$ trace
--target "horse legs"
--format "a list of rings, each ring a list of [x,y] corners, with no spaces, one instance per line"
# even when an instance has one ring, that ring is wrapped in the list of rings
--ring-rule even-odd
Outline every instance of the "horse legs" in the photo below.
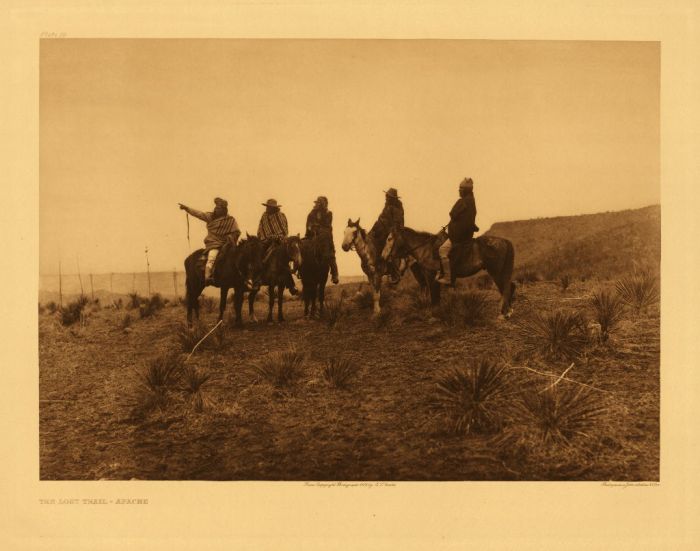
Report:
[[[229,288],[222,286],[220,290],[220,295],[219,314],[218,321],[223,321],[224,315],[226,304]]]
[[[242,318],[242,307],[244,300],[244,292],[242,288],[240,289],[236,288],[234,291],[234,300],[235,318],[236,316],[235,323],[236,327],[243,327]]]
[[[271,283],[268,287],[268,311],[267,322],[269,323],[273,321],[272,310],[273,312],[275,297],[275,285]]]
[[[492,269],[490,271],[487,266],[487,270],[497,287],[501,295],[501,300],[500,315],[505,319],[509,319],[513,314],[512,302],[514,298],[515,290],[515,283],[511,281],[510,275],[508,274],[499,273]]]
[[[284,322],[283,307],[283,298],[285,286],[285,283],[280,283],[278,286],[278,297],[277,295],[278,303],[278,322]]]
[[[377,316],[381,313],[380,302],[381,275],[375,275],[371,281],[372,285],[373,297],[373,315]]]
[[[322,279],[319,285],[318,291],[319,303],[319,315],[322,317],[324,313],[325,289],[326,281]]]
[[[248,295],[249,315],[249,320],[255,323],[258,321],[255,314],[254,307],[255,300],[257,295],[257,291],[250,291]]]
[[[199,320],[199,305],[198,298],[203,289],[198,287],[190,281],[186,281],[187,320],[188,326],[192,327],[193,315],[193,311],[196,319]]]

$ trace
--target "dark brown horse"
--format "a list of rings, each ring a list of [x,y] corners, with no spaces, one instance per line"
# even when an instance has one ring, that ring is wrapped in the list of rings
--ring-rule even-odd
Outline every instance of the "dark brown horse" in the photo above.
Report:
[[[324,234],[319,234],[314,237],[301,240],[301,248],[302,262],[299,272],[303,286],[302,295],[304,302],[304,318],[315,316],[317,299],[319,304],[319,315],[323,315],[324,310],[325,288],[328,278],[330,267],[327,249],[330,245],[325,241],[330,238]]]
[[[485,235],[472,240],[469,245],[454,244],[450,253],[453,279],[472,276],[482,270],[486,270],[498,288],[501,295],[501,313],[506,319],[511,316],[515,290],[515,283],[511,281],[514,262],[514,247],[508,239]],[[431,283],[429,287],[433,304],[439,301],[439,288],[432,283],[440,267],[438,248],[448,238],[444,230],[436,234],[418,231],[405,227],[400,230],[395,230],[390,233],[381,256],[386,259],[393,256],[402,257],[410,256],[423,267],[427,281]]]
[[[301,238],[297,235],[284,238],[280,243],[272,244],[263,267],[261,283],[268,286],[269,308],[266,322],[273,322],[272,313],[276,297],[278,301],[278,321],[283,323],[283,293],[289,282],[290,273],[289,262],[293,264],[292,273],[297,272],[303,264],[301,252]],[[254,311],[254,303],[257,294],[257,290],[249,293],[248,299],[249,303],[249,318],[257,322]]]
[[[220,288],[220,297],[219,320],[223,319],[229,289],[234,288],[234,304],[237,326],[242,326],[241,312],[245,292],[255,292],[259,289],[262,272],[263,244],[257,237],[248,236],[234,247],[228,244],[224,246],[219,254],[214,270],[215,286]],[[192,325],[192,312],[199,318],[199,307],[198,298],[205,287],[204,278],[204,262],[203,249],[199,249],[185,259],[187,314],[188,324]]]

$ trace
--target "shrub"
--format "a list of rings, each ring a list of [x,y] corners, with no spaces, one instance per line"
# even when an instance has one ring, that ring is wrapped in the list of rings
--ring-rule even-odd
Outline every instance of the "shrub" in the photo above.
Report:
[[[516,281],[521,284],[526,283],[532,283],[537,282],[541,280],[541,278],[538,273],[531,269],[526,269],[518,272],[515,278]]]
[[[343,358],[331,358],[325,362],[322,368],[322,374],[324,378],[328,383],[337,388],[346,388],[349,382],[358,372],[358,366],[349,359]]]
[[[534,318],[523,323],[520,328],[526,349],[530,352],[537,353],[551,359],[570,359],[579,355],[587,343],[587,335],[585,321],[579,312],[567,310],[557,310],[552,313],[544,314],[537,313]]]
[[[266,380],[276,387],[288,387],[300,377],[302,370],[301,370],[305,357],[305,353],[298,351],[294,346],[285,351],[270,353],[256,364],[253,369],[259,380]]]
[[[128,294],[129,299],[127,304],[127,308],[133,309],[138,308],[145,299],[136,292],[133,292]]]
[[[84,320],[84,309],[89,301],[83,294],[78,299],[67,304],[68,305],[61,310],[61,321],[64,326],[72,325],[75,322]]]
[[[190,327],[185,323],[181,323],[178,327],[176,333],[177,338],[181,346],[182,351],[185,352],[190,353],[198,342],[205,336],[208,331],[202,321],[198,320]]]
[[[500,402],[506,388],[505,369],[486,359],[482,359],[466,368],[454,368],[440,374],[436,384],[436,390],[431,403],[432,409],[440,414],[448,423],[452,431],[459,433],[486,432],[499,428],[501,423]]]
[[[51,301],[47,303],[46,307],[47,311],[51,314],[55,314],[59,309],[59,306],[53,301]]]
[[[622,301],[638,315],[643,312],[650,306],[658,302],[659,298],[659,292],[656,278],[652,272],[643,272],[626,277],[616,282],[616,290]]]
[[[454,327],[461,327],[467,325],[477,325],[483,322],[487,304],[487,294],[483,291],[477,291],[472,290],[464,292],[459,292],[453,291],[445,294],[436,310],[436,316],[449,326]]]
[[[359,288],[353,299],[354,303],[361,309],[372,309],[374,304],[373,292],[371,288],[363,284]]]
[[[427,289],[423,289],[420,287],[414,287],[410,290],[409,294],[411,301],[413,307],[418,310],[426,310],[431,307],[430,295]]]
[[[343,308],[343,303],[345,296],[344,290],[337,301],[335,300],[327,301],[324,306],[324,318],[329,328],[333,329],[343,316],[344,313]]]
[[[379,314],[372,316],[372,326],[375,331],[386,329],[390,324],[393,318],[392,312],[390,308],[385,306],[380,310]]]
[[[127,312],[122,318],[119,324],[119,328],[123,330],[129,327],[133,321],[131,315]]]
[[[570,443],[575,438],[579,437],[588,438],[596,426],[597,421],[606,410],[595,391],[589,388],[570,384],[566,386],[562,383],[538,392],[531,389],[521,394],[521,400],[524,410],[538,430],[543,443]]]
[[[203,306],[206,312],[209,313],[213,313],[216,306],[216,300],[212,297],[201,295],[199,301],[200,299],[200,305]]]
[[[136,414],[144,414],[156,409],[164,409],[170,401],[170,392],[174,390],[182,374],[182,360],[176,352],[168,352],[159,355],[146,362],[145,369],[139,373],[140,385],[140,392],[137,399]]]
[[[623,316],[623,303],[620,297],[606,290],[602,290],[594,293],[589,300],[589,304],[594,312],[594,318],[600,327],[600,341],[605,342],[608,340],[609,336]]]
[[[559,277],[560,284],[562,291],[566,291],[570,285],[571,281],[571,278],[569,274],[564,274]]]
[[[139,313],[141,318],[146,318],[151,316],[163,308],[164,308],[165,304],[160,294],[156,293],[149,298],[145,298],[139,306]]]
[[[184,388],[187,395],[187,403],[188,407],[198,413],[202,412],[208,401],[203,395],[201,390],[203,385],[210,379],[211,375],[202,372],[192,365],[188,365],[184,369],[182,374],[185,385]]]

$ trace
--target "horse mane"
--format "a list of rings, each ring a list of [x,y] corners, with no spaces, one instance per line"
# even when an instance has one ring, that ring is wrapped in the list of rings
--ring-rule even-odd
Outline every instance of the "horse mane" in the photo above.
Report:
[[[429,232],[416,230],[409,227],[404,226],[403,231],[410,234],[414,237],[429,239],[434,239],[437,235]]]

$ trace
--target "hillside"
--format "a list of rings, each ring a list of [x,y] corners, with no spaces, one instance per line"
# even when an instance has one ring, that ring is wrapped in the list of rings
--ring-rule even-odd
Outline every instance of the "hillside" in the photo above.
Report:
[[[536,275],[541,279],[553,279],[566,273],[583,277],[613,278],[636,269],[651,269],[658,272],[660,261],[660,205],[655,205],[639,209],[574,216],[568,216],[496,223],[485,233],[510,239],[514,245],[516,253],[515,271],[518,278],[526,274]]]

